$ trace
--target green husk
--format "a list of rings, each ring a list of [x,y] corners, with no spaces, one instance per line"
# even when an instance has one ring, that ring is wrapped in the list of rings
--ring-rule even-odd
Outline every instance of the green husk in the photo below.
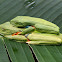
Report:
[[[62,34],[58,35],[52,34],[46,34],[42,33],[44,34],[37,33],[39,34],[33,33],[29,35],[28,38],[30,41],[25,42],[29,44],[40,45],[60,45],[62,42]]]
[[[44,32],[49,33],[54,33],[52,34],[56,33],[54,34],[59,34],[59,29],[52,27],[46,25],[40,24],[36,24],[35,26],[36,30],[42,33],[46,33]]]
[[[59,34],[59,27],[56,25],[50,22],[40,18],[31,17],[27,16],[18,16],[16,17],[10,21],[10,23],[17,27],[24,27],[30,25],[36,27],[37,30],[41,32],[52,33]]]
[[[29,42],[25,42],[29,44],[40,45],[57,45],[61,44],[61,42],[51,41],[27,41]]]
[[[15,36],[10,35],[6,35],[3,37],[7,37],[5,38],[15,40],[26,42],[27,40],[27,38],[25,36],[21,35],[13,35]]]
[[[23,34],[22,35],[30,33],[34,31],[35,29],[32,27],[30,27],[25,29],[19,34]]]
[[[9,23],[11,22],[7,22],[0,25],[0,33],[5,35],[12,34],[16,32],[18,32],[22,30],[23,30],[23,29],[15,27],[14,26]]]
[[[39,34],[33,33],[29,35],[28,36],[27,38],[32,41],[49,41],[54,42],[52,41],[57,42],[61,42],[61,40],[57,35],[51,34]]]
[[[40,18],[30,17],[29,16],[18,16],[12,19],[12,20],[10,21],[13,25],[18,26],[20,25],[21,28],[21,25],[24,26],[24,24],[26,25],[26,24],[37,24],[38,23],[44,24],[50,26],[56,27],[59,28],[58,26],[50,22]],[[20,22],[16,24],[16,22]],[[22,24],[20,25],[20,24]],[[16,24],[16,25],[15,25]]]

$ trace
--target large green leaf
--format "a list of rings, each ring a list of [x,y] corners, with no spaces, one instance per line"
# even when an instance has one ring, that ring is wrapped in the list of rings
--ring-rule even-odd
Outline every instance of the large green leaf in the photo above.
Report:
[[[60,32],[62,32],[62,0],[35,0],[35,4],[33,8],[32,9],[30,8],[25,7],[28,5],[25,6],[25,1],[29,1],[27,0],[0,0],[1,1],[0,6],[0,23],[2,23],[8,21],[9,21],[13,18],[19,15],[23,15],[28,16],[37,17],[45,19],[56,24],[60,27]],[[41,62],[62,62],[62,46],[41,46],[29,45],[33,48],[32,49],[34,52],[38,61]],[[28,45],[15,42],[12,42],[7,40],[7,43],[5,40],[5,43],[7,47],[9,54],[10,57],[12,61],[13,62],[16,60],[16,62],[20,61],[24,62],[24,60],[27,60],[25,62],[27,61],[30,62],[32,61],[30,59],[31,57],[33,61],[32,55],[28,47]],[[18,54],[17,56],[17,52],[13,51],[16,49],[18,49],[19,53],[18,51]],[[21,57],[22,53],[21,55],[22,52],[24,56]],[[19,58],[21,58],[24,57],[22,60]],[[26,49],[24,48],[27,47]],[[23,50],[20,50],[21,49]],[[26,50],[27,49],[29,50]],[[28,52],[30,53],[27,53]],[[20,56],[19,55],[20,53]],[[30,54],[30,57],[29,56]]]
[[[7,54],[7,53],[4,46],[3,38],[0,36],[0,62],[10,62],[8,57]]]
[[[32,46],[34,53],[35,51],[35,55],[36,55],[39,62],[62,62],[62,46],[37,46],[31,45],[31,48]]]
[[[7,47],[10,58],[12,62],[34,62],[31,52],[27,44],[23,44],[15,41],[10,41],[12,40],[5,39],[5,43]]]

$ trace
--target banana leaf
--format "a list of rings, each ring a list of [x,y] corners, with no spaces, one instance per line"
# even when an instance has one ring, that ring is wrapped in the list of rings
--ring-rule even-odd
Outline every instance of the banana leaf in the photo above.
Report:
[[[30,16],[35,17],[42,18],[56,24],[60,27],[60,31],[62,34],[62,1],[60,0],[0,0],[0,24],[6,22],[6,21],[10,21],[12,19],[17,16]],[[27,44],[25,44],[17,43],[15,40],[15,42],[11,40],[5,39],[4,40],[5,44],[7,48],[6,48],[3,50],[7,49],[10,57],[10,60],[13,62],[35,62],[33,61],[37,62],[35,61],[42,62],[62,62],[62,45],[56,45],[58,46],[54,45],[53,47],[53,45],[49,46],[51,45],[47,46],[38,45],[40,46],[36,45],[30,45],[31,49],[32,47],[32,51],[31,51],[30,50]],[[34,58],[32,53],[31,52],[33,51],[33,52],[35,56],[35,58]],[[5,53],[6,54],[5,57],[6,56],[4,60],[6,60],[7,54]],[[4,45],[0,45],[2,48],[3,46]],[[6,62],[8,62],[10,61],[8,61],[9,57]],[[4,62],[2,61],[0,61],[0,62]],[[1,39],[0,41],[2,42]],[[1,55],[0,57],[2,58]],[[18,53],[17,51],[18,49]],[[4,58],[4,54],[3,57]],[[2,52],[3,54],[3,51]]]
[[[0,62],[10,62],[8,57],[7,52],[5,48],[4,43],[2,36],[0,36]]]

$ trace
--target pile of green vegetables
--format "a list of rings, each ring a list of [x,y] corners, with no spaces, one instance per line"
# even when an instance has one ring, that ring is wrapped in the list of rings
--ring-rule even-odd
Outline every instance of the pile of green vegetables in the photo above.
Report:
[[[56,44],[61,44],[62,42],[62,37],[61,39],[62,35],[60,32],[60,30],[58,26],[57,25],[43,19],[39,18],[32,17],[26,16],[18,16],[16,17],[11,20],[9,21],[11,22],[6,22],[0,25],[0,35],[8,39],[16,40],[17,42],[21,42],[31,44],[43,45],[41,44],[46,45],[50,45],[53,44],[51,45]]]

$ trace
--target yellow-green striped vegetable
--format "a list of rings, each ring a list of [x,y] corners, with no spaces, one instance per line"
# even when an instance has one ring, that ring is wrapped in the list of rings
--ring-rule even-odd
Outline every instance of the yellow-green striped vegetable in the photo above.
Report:
[[[27,40],[27,38],[25,36],[21,35],[14,35],[16,36],[8,35],[3,36],[9,39],[16,40],[24,42],[28,41]]]
[[[0,33],[2,34],[9,35],[7,34],[12,34],[16,32],[18,32],[24,29],[20,28],[18,28],[14,26],[11,24],[9,23],[11,22],[6,22],[0,25]]]
[[[20,34],[22,34],[22,35],[30,33],[34,31],[35,29],[33,27],[29,27],[29,28],[23,30]]]
[[[41,44],[45,45],[56,44],[61,44],[62,42],[62,34],[60,34],[59,29],[59,27],[57,25],[43,19],[39,18],[32,17],[26,16],[18,16],[16,17],[9,22],[6,22],[0,25],[0,33],[5,35],[2,36],[8,39],[16,40],[18,42],[24,42],[30,44],[43,45]],[[17,34],[13,35],[13,33],[18,33],[18,36]],[[27,29],[26,26],[29,26]]]
[[[62,42],[60,38],[59,39],[58,35],[50,34],[39,34],[33,33],[29,35],[28,36],[27,38],[31,41],[26,42],[29,44],[58,44]]]
[[[11,24],[17,27],[25,27],[30,25],[35,27],[37,31],[41,32],[42,34],[42,32],[47,33],[52,33],[59,34],[59,27],[56,25],[50,22],[40,18],[31,17],[27,16],[18,16],[16,17],[10,21]]]
[[[57,45],[61,44],[61,42],[57,42],[49,41],[28,41],[30,42],[25,42],[29,44],[40,45]]]

